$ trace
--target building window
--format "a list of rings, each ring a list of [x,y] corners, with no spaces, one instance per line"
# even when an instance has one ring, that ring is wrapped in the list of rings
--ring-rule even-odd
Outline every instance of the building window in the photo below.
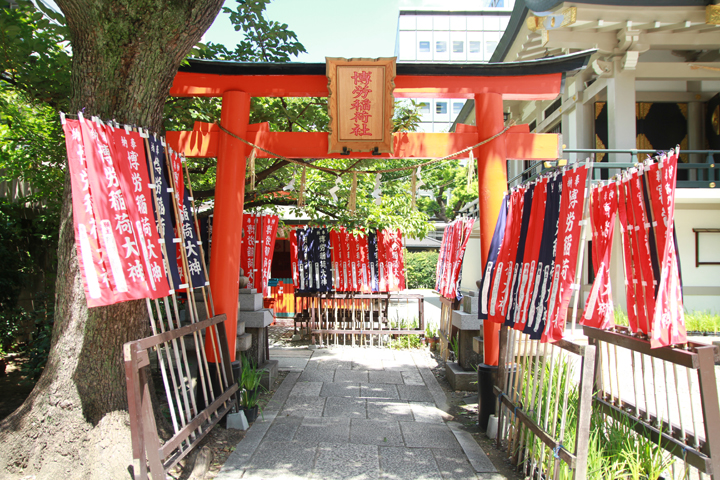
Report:
[[[454,115],[458,115],[461,111],[463,107],[463,102],[453,102],[452,109],[453,116]]]
[[[453,41],[452,43],[453,53],[463,53],[464,49],[464,42],[462,41]]]
[[[437,102],[436,105],[436,113],[439,114],[447,114],[448,108],[447,102]]]
[[[424,53],[429,53],[430,51],[430,42],[428,41],[420,41],[419,44],[419,52]]]
[[[470,41],[469,44],[469,53],[480,53],[481,51],[481,41]]]
[[[498,42],[496,41],[487,41],[486,44],[486,53],[488,57],[491,57],[495,50],[497,46]]]
[[[419,102],[418,105],[418,109],[419,113],[423,114],[427,114],[430,113],[430,104],[427,102]]]
[[[436,41],[436,52],[439,53],[443,53],[447,51],[447,42],[445,41]]]

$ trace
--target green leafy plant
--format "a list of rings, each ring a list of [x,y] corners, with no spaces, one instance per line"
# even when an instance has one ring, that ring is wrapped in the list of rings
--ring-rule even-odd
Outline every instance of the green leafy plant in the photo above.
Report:
[[[436,273],[438,258],[438,251],[422,251],[420,252],[406,252],[405,257],[405,263],[407,287],[410,289],[429,289],[434,288],[436,279]]]
[[[391,340],[387,343],[387,347],[398,350],[403,349],[413,349],[422,348],[423,345],[422,340],[418,335],[411,334],[409,335],[398,335],[398,338]]]
[[[263,369],[258,369],[253,360],[243,356],[242,361],[241,377],[239,381],[239,385],[242,390],[240,398],[241,406],[244,408],[250,409],[258,405],[258,400],[262,387],[261,382],[264,371]]]
[[[459,331],[455,338],[451,338],[449,344],[454,356],[455,361],[459,361]]]

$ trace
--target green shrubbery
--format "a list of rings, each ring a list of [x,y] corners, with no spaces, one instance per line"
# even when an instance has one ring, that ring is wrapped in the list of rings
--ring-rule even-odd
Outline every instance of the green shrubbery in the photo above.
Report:
[[[405,257],[406,279],[408,289],[435,288],[436,271],[438,259],[438,251],[422,251],[420,252],[406,252]]]

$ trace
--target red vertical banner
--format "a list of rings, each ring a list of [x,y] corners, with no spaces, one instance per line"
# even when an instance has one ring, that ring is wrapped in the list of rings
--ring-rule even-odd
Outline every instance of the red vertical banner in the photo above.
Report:
[[[633,228],[632,223],[629,219],[629,214],[628,210],[631,208],[628,204],[627,193],[629,189],[627,178],[623,178],[618,184],[618,216],[620,223],[623,254],[623,262],[625,277],[625,284],[627,303],[627,311],[629,323],[629,327],[633,333],[638,333],[638,315],[636,290],[637,282],[634,276],[633,260],[634,258],[633,252],[634,236],[632,230]]]
[[[563,185],[554,270],[553,271],[553,282],[548,304],[548,316],[543,336],[551,341],[562,339],[566,321],[568,308],[572,293],[572,285],[575,279],[580,238],[581,224],[585,202],[585,196],[588,168],[584,166],[567,171],[563,176]]]
[[[440,292],[441,288],[443,272],[445,263],[445,259],[447,255],[447,251],[449,243],[448,239],[450,235],[450,229],[448,225],[443,232],[443,236],[439,253],[438,262],[436,268],[436,279],[435,290]]]
[[[184,180],[183,175],[182,160],[180,155],[168,146],[168,149],[170,161],[169,163],[175,187],[174,196],[179,209],[182,209],[184,196]]]
[[[338,232],[335,228],[329,232],[330,239],[331,251],[332,272],[333,278],[333,285],[336,291],[342,291],[342,288],[340,284],[340,260],[339,260],[341,252],[340,251]]]
[[[401,232],[398,230],[385,230],[383,233],[383,239],[385,244],[386,258],[386,267],[388,279],[388,291],[397,291],[401,290],[402,265],[403,265],[402,240]]]
[[[291,268],[293,285],[299,285],[298,259],[297,242],[297,229],[291,229],[289,235],[290,248]]]
[[[661,218],[666,222],[665,229],[664,248],[661,259],[661,270],[658,288],[658,292],[652,322],[651,347],[654,348],[686,342],[687,338],[684,317],[682,293],[679,268],[674,239],[674,220],[678,151],[676,150],[670,154],[668,158],[662,161],[661,170],[664,216],[662,212],[655,218]]]
[[[110,285],[117,297],[116,301],[124,301],[149,297],[145,271],[140,254],[140,249],[131,224],[129,232],[121,222],[128,213],[126,198],[121,189],[116,167],[112,155],[110,141],[100,122],[93,122],[81,118],[80,122],[88,169],[88,174],[93,201],[93,209],[101,246],[108,266]]]
[[[518,319],[514,324],[514,328],[521,331],[525,328],[527,321],[527,316],[534,285],[537,265],[542,240],[547,192],[547,188],[548,178],[543,178],[535,187],[533,195],[533,202],[531,206],[532,214],[528,228],[528,238],[525,244],[525,249],[523,257],[523,264],[522,279],[520,289],[520,302],[521,309]]]
[[[653,318],[655,294],[655,281],[652,266],[649,241],[649,224],[646,216],[643,195],[643,181],[641,175],[636,171],[631,174],[628,184],[629,188],[628,204],[633,220],[635,255],[633,262],[635,266],[636,293],[638,297],[638,324],[640,331],[649,335]]]
[[[581,323],[595,328],[608,329],[614,327],[614,311],[609,270],[616,213],[618,204],[616,194],[618,186],[614,183],[607,185],[600,185],[592,190],[590,211],[593,234],[592,251],[593,266],[595,267],[595,279],[586,303]]]
[[[360,286],[360,291],[363,293],[371,293],[370,283],[369,262],[368,242],[368,238],[365,234],[357,237],[357,243],[360,274],[359,272]]]
[[[279,219],[278,216],[272,215],[267,216],[263,216],[262,247],[262,258],[261,287],[264,296],[269,296],[268,284],[271,276],[271,268],[275,245]]]
[[[162,257],[162,252],[152,206],[153,195],[149,186],[150,181],[145,154],[144,141],[139,133],[124,129],[106,128],[106,132],[111,134],[114,142],[115,151],[118,159],[117,170],[121,187],[126,194],[126,203],[127,213],[121,213],[117,224],[121,231],[128,232],[134,227],[135,234],[138,242],[148,277],[150,289],[150,298],[156,299],[169,295],[169,288]]]
[[[388,262],[385,239],[386,231],[377,231],[377,245],[378,267],[378,272],[379,292],[388,292],[387,260]]]
[[[73,219],[77,254],[88,307],[93,307],[114,304],[116,300],[108,281],[108,277],[98,239],[93,208],[93,198],[91,192],[86,159],[81,130],[80,121],[67,119],[63,126],[65,135],[69,170],[71,182],[73,207]]]
[[[248,288],[256,288],[257,267],[256,264],[256,245],[259,240],[258,223],[260,217],[250,214],[243,214],[243,226],[244,234],[241,243],[241,267],[244,271],[244,275],[249,279]]]

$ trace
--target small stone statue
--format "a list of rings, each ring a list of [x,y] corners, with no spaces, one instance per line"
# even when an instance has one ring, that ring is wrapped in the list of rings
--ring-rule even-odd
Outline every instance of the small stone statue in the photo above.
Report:
[[[245,276],[244,275],[244,270],[240,267],[239,286],[240,289],[246,289],[249,283],[249,278]]]

